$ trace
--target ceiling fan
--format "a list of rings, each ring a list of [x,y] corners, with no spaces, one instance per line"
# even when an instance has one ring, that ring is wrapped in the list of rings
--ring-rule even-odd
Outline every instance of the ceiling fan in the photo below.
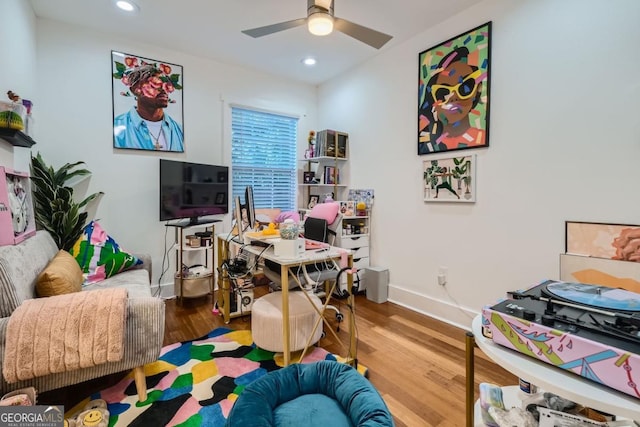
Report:
[[[307,17],[242,31],[243,33],[255,38],[264,36],[281,31],[300,26],[306,23],[310,32],[315,35],[328,35],[335,29],[375,48],[379,49],[393,37],[391,36],[343,19],[334,16],[334,0],[307,0],[308,5],[307,10]]]

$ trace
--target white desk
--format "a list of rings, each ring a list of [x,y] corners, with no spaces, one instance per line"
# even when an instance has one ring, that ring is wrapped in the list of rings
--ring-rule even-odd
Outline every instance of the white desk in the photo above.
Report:
[[[496,363],[517,376],[526,380],[546,391],[550,392],[588,407],[637,421],[640,420],[640,400],[631,396],[613,389],[585,379],[576,374],[537,360],[531,357],[499,345],[482,335],[481,316],[477,315],[473,320],[472,327],[475,342],[482,351]],[[466,425],[470,425],[468,419]],[[473,387],[473,377],[471,383]]]
[[[331,247],[324,251],[305,251],[304,255],[294,258],[283,258],[275,255],[273,246],[266,249],[260,246],[242,245],[232,240],[226,240],[230,236],[221,233],[217,237],[219,271],[224,260],[228,258],[230,244],[241,246],[242,250],[265,259],[281,264],[281,278],[283,319],[289,319],[288,295],[289,291],[289,268],[320,262],[331,259],[340,260],[345,249]],[[226,324],[230,321],[229,311],[230,301],[230,284],[228,279],[219,274],[219,290],[222,290],[223,306],[221,313]],[[290,352],[289,348],[290,338],[289,321],[283,321],[283,360],[286,367],[290,362]],[[348,360],[355,360],[356,339],[355,334],[355,322],[354,315],[349,316],[350,341]],[[347,274],[349,297],[348,303],[353,307],[355,301],[351,291],[353,284],[353,275]],[[353,267],[353,260],[351,252],[347,250],[348,267]]]

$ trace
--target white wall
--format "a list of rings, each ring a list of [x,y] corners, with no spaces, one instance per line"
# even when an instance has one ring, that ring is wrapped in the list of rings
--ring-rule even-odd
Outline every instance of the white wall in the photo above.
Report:
[[[3,0],[0,16],[0,100],[8,102],[6,95],[7,91],[11,90],[22,97],[33,101],[37,100],[36,83],[36,50],[35,43],[36,19],[29,2],[21,0]],[[4,141],[0,141],[0,165],[22,171],[29,171],[30,149],[22,147],[15,147]],[[36,101],[34,108],[34,117],[37,117],[38,106]]]
[[[81,28],[46,20],[37,20],[37,46],[39,94],[38,144],[33,148],[42,154],[46,162],[58,167],[67,162],[84,161],[93,175],[86,186],[89,193],[104,191],[96,216],[107,231],[129,251],[150,253],[153,257],[153,279],[156,284],[160,275],[165,243],[165,225],[159,221],[158,192],[159,158],[173,159],[216,164],[230,164],[230,137],[225,120],[231,102],[264,109],[300,115],[299,128],[300,140],[305,140],[308,129],[315,129],[316,105],[316,87],[290,82],[283,79],[153,46],[138,44],[133,41],[87,31]],[[185,154],[161,153],[112,149],[112,104],[110,71],[111,49],[177,64],[184,66],[184,106]],[[161,283],[173,283],[173,265]],[[169,244],[173,237],[171,228],[167,240]],[[224,232],[221,226],[215,232]]]
[[[569,220],[640,224],[640,167],[640,84],[636,74],[640,66],[637,43],[640,38],[640,1],[620,0],[613,3],[599,0],[487,0],[319,87],[319,128],[328,127],[350,132],[352,186],[376,189],[373,214],[372,264],[390,268],[390,300],[469,328],[474,312],[504,296],[506,291],[527,287],[545,278],[558,278],[558,254],[564,251],[564,221]],[[430,157],[416,155],[418,58],[419,52],[489,20],[493,21],[491,87],[490,148],[458,153],[478,153],[476,204],[425,204],[422,200],[422,163]],[[438,267],[448,266],[448,283],[444,288],[437,284]]]

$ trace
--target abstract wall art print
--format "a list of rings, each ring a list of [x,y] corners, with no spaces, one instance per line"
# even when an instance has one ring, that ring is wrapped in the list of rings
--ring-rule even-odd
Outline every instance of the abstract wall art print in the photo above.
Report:
[[[465,156],[439,156],[423,162],[423,178],[424,202],[476,202],[476,154]]]
[[[113,143],[115,148],[177,152],[184,152],[183,109],[183,71],[182,66],[119,52],[111,51],[113,123]]]
[[[491,21],[419,53],[418,124],[418,154],[422,155],[440,152],[485,147],[489,146],[490,59],[491,37]]]
[[[597,223],[565,221],[565,253],[571,254],[625,261],[640,262],[640,225]]]

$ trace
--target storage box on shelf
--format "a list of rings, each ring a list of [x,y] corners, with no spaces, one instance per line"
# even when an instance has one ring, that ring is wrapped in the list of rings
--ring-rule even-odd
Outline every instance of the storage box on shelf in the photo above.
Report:
[[[185,298],[194,298],[204,296],[214,292],[214,253],[213,244],[214,226],[212,222],[198,225],[166,224],[176,228],[175,240],[174,244],[176,251],[176,270],[174,276],[174,288],[176,297],[181,301]]]

